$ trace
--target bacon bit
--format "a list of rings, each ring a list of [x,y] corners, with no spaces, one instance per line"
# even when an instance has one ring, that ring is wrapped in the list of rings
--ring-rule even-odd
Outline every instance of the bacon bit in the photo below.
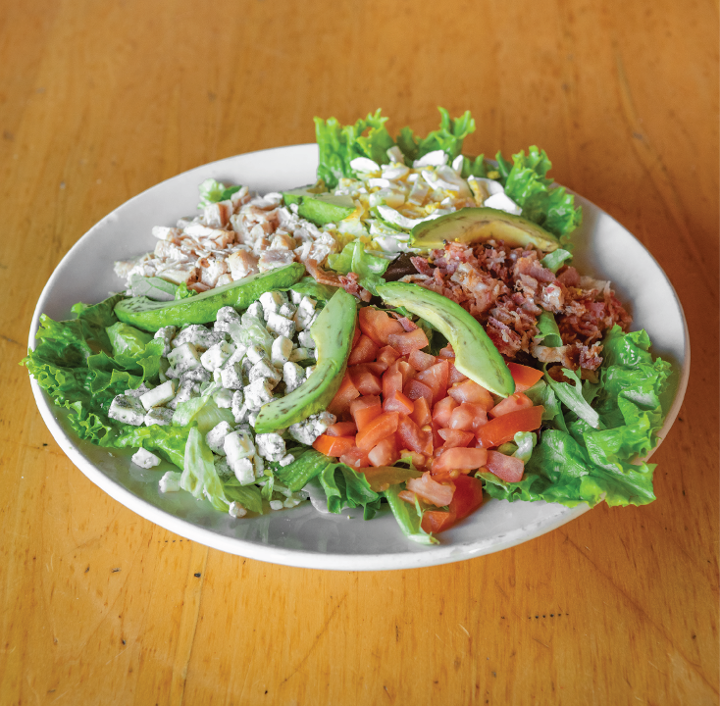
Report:
[[[371,292],[359,285],[359,279],[357,273],[351,272],[346,275],[341,275],[338,277],[340,284],[346,291],[362,301],[367,302],[371,300],[372,296]]]
[[[419,274],[403,277],[402,281],[413,282],[452,299],[485,325],[488,335],[503,355],[513,360],[519,353],[531,354],[546,362],[559,362],[570,369],[596,370],[602,362],[600,342],[605,332],[617,323],[625,332],[629,329],[632,318],[615,296],[608,283],[580,277],[575,267],[563,267],[557,275],[540,264],[542,254],[533,248],[513,248],[502,242],[488,241],[471,247],[458,243],[448,243],[442,250],[433,250],[427,258],[416,256],[410,258]],[[534,344],[534,338],[538,335],[537,320],[543,308],[555,314],[564,345],[556,350]]]

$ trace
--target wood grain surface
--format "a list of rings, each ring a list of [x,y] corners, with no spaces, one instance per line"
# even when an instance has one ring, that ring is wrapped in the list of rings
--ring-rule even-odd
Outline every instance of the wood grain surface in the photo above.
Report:
[[[5,303],[0,310],[0,704],[655,704],[718,704],[718,3],[706,1],[639,0],[635,2],[458,0],[451,5],[418,1],[150,0],[0,0],[0,269]],[[350,121],[381,106],[395,129],[409,123],[421,133],[437,127],[439,104],[456,116],[469,107],[479,127],[466,144],[473,153],[511,153],[535,143],[549,152],[555,179],[594,201],[637,235],[667,272],[685,308],[692,341],[692,375],[680,417],[655,457],[657,501],[643,508],[611,509],[601,506],[548,535],[494,555],[435,568],[383,573],[334,573],[281,567],[231,556],[190,542],[136,516],[94,486],[61,452],[36,411],[25,370],[16,365],[24,354],[33,309],[44,284],[63,255],[100,218],[143,189],[184,170],[233,154],[314,140],[313,115]]]

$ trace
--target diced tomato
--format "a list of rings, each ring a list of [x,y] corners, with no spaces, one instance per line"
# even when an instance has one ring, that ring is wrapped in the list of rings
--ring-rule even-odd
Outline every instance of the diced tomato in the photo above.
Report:
[[[422,477],[409,479],[406,484],[407,489],[416,494],[425,500],[437,506],[443,506],[447,505],[451,502],[455,486],[451,483],[439,483],[433,478],[429,472],[425,472]]]
[[[478,430],[477,437],[479,443],[485,449],[499,446],[507,441],[511,441],[516,433],[522,431],[532,431],[537,429],[541,426],[544,409],[541,405],[506,414],[489,421]]]
[[[350,412],[354,419],[359,432],[363,431],[368,424],[382,413],[382,405],[379,396],[367,396],[354,400],[350,405]]]
[[[450,448],[459,447],[466,447],[472,442],[475,437],[473,432],[456,429],[441,428],[438,431],[439,436],[445,441],[440,450],[443,451]]]
[[[455,354],[451,344],[449,344],[439,351],[438,355],[440,358],[453,359],[455,358]]]
[[[447,396],[447,390],[449,369],[447,361],[442,360],[417,375],[418,380],[428,385],[433,390],[433,401],[434,403]]]
[[[374,361],[375,362],[362,363],[354,365],[348,367],[348,371],[351,375],[368,372],[379,377],[387,370],[386,363]]]
[[[365,368],[356,366],[348,369],[348,371],[356,388],[361,395],[378,395],[382,390],[379,377],[375,375]]]
[[[452,500],[449,506],[450,510],[455,512],[457,520],[463,519],[468,516],[482,505],[483,499],[482,482],[478,479],[474,477],[461,475],[454,479],[455,489]]]
[[[488,453],[488,457],[486,465],[487,469],[499,478],[507,482],[518,482],[522,479],[524,472],[524,462],[520,459],[512,456],[508,456],[498,452],[490,450]]]
[[[392,396],[394,392],[403,390],[403,377],[401,372],[393,365],[383,374],[381,382],[383,399],[386,399]]]
[[[452,511],[428,510],[423,513],[421,524],[422,529],[428,533],[437,534],[453,526],[457,522],[456,514]]]
[[[325,431],[328,436],[354,436],[357,432],[356,422],[348,421],[346,422],[338,422],[332,425]]]
[[[453,409],[446,427],[453,429],[470,430],[475,431],[487,422],[487,413],[483,407],[479,405],[470,403],[463,403]]]
[[[445,451],[433,461],[432,468],[433,475],[454,471],[458,471],[466,473],[471,470],[475,470],[485,465],[487,460],[487,451],[483,448],[470,448],[455,447]]]
[[[425,455],[430,455],[433,451],[432,437],[430,431],[424,431],[407,416],[401,415],[398,422],[397,435],[399,440],[400,446]]]
[[[408,490],[403,490],[398,493],[398,497],[409,504],[414,505],[417,496],[412,492]]]
[[[423,352],[419,350],[413,350],[408,357],[409,364],[416,370],[423,371],[435,364],[436,360],[435,356]]]
[[[388,345],[380,349],[377,358],[377,362],[386,364],[388,368],[400,357],[398,352],[395,349]]]
[[[383,439],[370,450],[368,455],[371,465],[375,467],[386,466],[390,466],[399,459],[396,443],[395,436],[391,435]]]
[[[348,360],[348,365],[354,365],[360,363],[366,363],[375,361],[380,348],[369,336],[362,334],[357,342],[353,347]]]
[[[327,434],[322,434],[317,438],[313,444],[313,448],[322,453],[328,456],[335,457],[341,456],[355,446],[355,436],[348,437],[336,436],[331,436]]]
[[[351,345],[351,349],[355,346],[361,335],[361,331],[356,321],[356,325],[354,329],[352,342]]]
[[[448,394],[452,397],[459,403],[467,402],[481,405],[487,410],[494,406],[494,401],[489,391],[472,380],[469,379],[455,384],[448,389]]]
[[[523,392],[517,392],[504,399],[492,408],[488,413],[492,417],[498,417],[508,413],[514,412],[534,406],[533,403]]]
[[[420,427],[422,427],[431,423],[432,419],[430,411],[430,407],[426,398],[424,396],[414,400],[414,409],[411,415],[412,420]]]
[[[414,350],[419,350],[427,346],[429,342],[426,335],[422,329],[418,328],[412,331],[388,335],[388,343],[403,355],[407,355]]]
[[[388,372],[400,372],[403,377],[403,389],[407,383],[416,376],[416,371],[408,362],[406,357],[401,357],[388,368]]]
[[[410,400],[415,400],[421,397],[425,398],[430,407],[433,403],[433,391],[428,385],[416,379],[412,379],[403,387],[403,392]]]
[[[439,429],[442,428],[439,424],[433,421],[428,430],[425,426],[421,429],[431,431],[433,440],[434,450],[434,454],[442,446],[444,442],[443,438],[439,434]]]
[[[368,423],[356,436],[356,445],[360,448],[369,451],[385,437],[392,435],[397,431],[399,418],[398,412],[387,412],[380,415]]]
[[[341,415],[348,410],[351,402],[360,396],[360,393],[354,384],[350,375],[346,371],[338,391],[328,406],[328,411],[337,416]]]
[[[354,446],[340,456],[340,461],[356,469],[368,467],[370,463],[367,452]]]
[[[364,307],[359,310],[358,319],[360,328],[363,333],[371,338],[374,342],[380,346],[385,346],[389,343],[388,339],[390,335],[405,333],[401,324],[387,313],[371,307]]]
[[[458,371],[453,362],[448,361],[449,368],[448,385],[450,386],[468,379],[465,375]]]
[[[389,396],[384,396],[383,406],[383,410],[387,412],[397,412],[403,415],[411,415],[414,409],[414,402],[406,397],[401,391],[396,390]]]
[[[433,414],[432,412],[433,421],[441,427],[445,428],[450,426],[450,419],[453,411],[459,404],[451,397],[445,397],[433,406]]]
[[[515,382],[515,388],[516,392],[523,392],[531,387],[539,381],[543,375],[543,371],[539,370],[513,362],[506,362],[507,366]]]

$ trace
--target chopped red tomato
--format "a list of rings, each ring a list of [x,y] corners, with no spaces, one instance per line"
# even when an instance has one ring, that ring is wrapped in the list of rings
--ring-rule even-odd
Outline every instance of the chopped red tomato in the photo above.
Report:
[[[398,460],[399,456],[394,435],[390,435],[382,440],[369,451],[368,456],[371,465],[375,467],[386,466],[390,466]]]
[[[461,475],[454,479],[455,489],[449,508],[455,511],[457,521],[468,516],[482,505],[483,499],[482,482],[477,478],[465,475]]]
[[[398,427],[399,415],[397,412],[388,412],[380,415],[374,419],[361,431],[356,435],[356,445],[360,448],[369,451],[384,438],[396,432]]]
[[[485,465],[487,458],[487,451],[483,448],[467,448],[457,447],[446,450],[432,462],[432,471],[434,475],[455,471],[467,473],[471,470],[475,470]]]
[[[523,392],[537,383],[543,377],[543,371],[539,370],[513,362],[507,362],[507,366],[515,382],[515,388],[516,392]]]
[[[458,371],[454,364],[455,363],[450,362],[451,358],[448,362],[449,370],[448,385],[451,386],[457,383],[469,379],[465,375]]]
[[[421,527],[426,533],[436,534],[452,527],[456,522],[456,514],[451,511],[430,510],[423,512],[423,517],[421,523]]]
[[[446,426],[452,429],[468,430],[477,431],[483,424],[487,423],[487,413],[481,405],[469,403],[464,403],[453,408]]]
[[[388,345],[380,349],[377,358],[377,362],[384,363],[389,367],[400,357],[399,353],[395,349]]]
[[[402,449],[399,453],[401,459],[409,458],[414,466],[418,469],[423,469],[427,462],[427,458],[425,455],[409,449]]]
[[[459,447],[467,447],[475,437],[474,433],[471,431],[466,431],[455,429],[442,428],[438,430],[439,436],[445,441],[441,449],[443,451],[450,448]]]
[[[401,324],[387,313],[371,307],[364,307],[359,310],[358,318],[361,331],[372,339],[378,346],[384,346],[390,343],[388,339],[390,335],[405,333]]]
[[[340,461],[356,469],[368,467],[370,463],[367,452],[354,446],[348,450],[342,455],[340,457]]]
[[[348,371],[356,388],[361,395],[378,395],[382,390],[379,377],[366,369],[356,366],[348,369]]]
[[[363,333],[353,347],[348,360],[348,365],[354,365],[360,363],[368,363],[376,360],[379,349],[379,346],[368,336]]]
[[[522,460],[512,456],[508,456],[498,452],[490,450],[488,453],[488,459],[486,465],[487,469],[499,478],[507,482],[518,482],[522,479],[524,472],[524,463]]]
[[[417,375],[418,380],[428,385],[433,392],[433,404],[447,396],[447,390],[449,371],[448,361],[442,360]]]
[[[350,411],[359,432],[363,431],[368,424],[382,413],[382,405],[379,396],[367,396],[354,400],[350,405]]]
[[[337,416],[347,412],[352,401],[360,396],[360,393],[355,386],[350,375],[346,372],[337,393],[328,406],[328,411]]]
[[[430,455],[433,451],[433,447],[432,436],[430,432],[422,430],[411,418],[401,415],[398,422],[397,435],[401,446],[424,455]]]
[[[395,390],[390,396],[384,396],[383,407],[384,411],[389,412],[397,412],[404,415],[411,415],[414,409],[414,402],[408,398],[399,390]]]
[[[403,355],[407,355],[415,350],[419,350],[428,346],[429,342],[426,335],[422,329],[418,328],[412,331],[388,335],[388,343],[399,352]]]
[[[382,394],[384,399],[390,398],[394,393],[403,389],[403,374],[393,365],[383,374],[381,383],[382,387]]]
[[[518,411],[532,407],[534,403],[523,392],[517,392],[504,399],[492,408],[488,413],[492,417],[498,417],[509,413]]]
[[[446,397],[435,404],[432,413],[433,421],[441,427],[446,428],[450,426],[450,421],[453,410],[458,407],[458,403],[451,397]]]
[[[410,400],[415,400],[421,397],[425,398],[429,405],[433,405],[433,391],[428,385],[416,379],[412,379],[403,387],[403,392]]]
[[[432,419],[430,411],[430,407],[425,397],[420,397],[414,401],[414,409],[411,415],[412,420],[420,427],[422,427],[431,423]]]
[[[440,358],[453,359],[455,358],[455,354],[451,344],[449,344],[446,346],[437,353]]]
[[[524,431],[532,431],[537,429],[541,426],[544,409],[541,405],[506,414],[496,418],[481,427],[477,433],[478,443],[485,449],[499,446],[504,443],[512,440],[517,432]]]
[[[451,483],[440,483],[433,479],[430,472],[425,472],[422,477],[409,479],[406,484],[407,489],[416,494],[428,502],[440,507],[448,505],[452,499],[455,486]]]
[[[355,446],[355,436],[346,437],[330,436],[327,434],[322,434],[313,442],[313,447],[319,452],[331,457],[340,457]]]
[[[455,384],[448,389],[448,394],[459,403],[467,402],[481,405],[487,410],[494,406],[494,402],[492,397],[488,390],[470,379]]]
[[[338,422],[332,425],[325,431],[328,436],[354,436],[357,432],[356,422],[348,421],[346,422]]]
[[[425,353],[419,350],[413,350],[408,357],[409,364],[418,371],[424,371],[436,363],[436,359],[435,356]]]

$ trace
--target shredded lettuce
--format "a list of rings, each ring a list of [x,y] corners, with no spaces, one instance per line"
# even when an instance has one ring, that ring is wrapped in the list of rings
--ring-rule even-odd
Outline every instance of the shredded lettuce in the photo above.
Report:
[[[227,513],[229,509],[229,504],[224,492],[224,488],[215,468],[213,453],[206,443],[203,436],[195,426],[189,429],[183,463],[183,470],[180,482],[180,487],[189,492],[198,499],[206,497],[217,510]]]
[[[353,272],[357,274],[359,284],[373,294],[377,295],[376,287],[385,282],[383,276],[390,262],[387,258],[375,255],[365,249],[363,244],[359,241],[353,241],[345,246],[341,253],[330,255],[327,262],[333,270],[344,275]]]
[[[551,272],[556,273],[565,262],[572,259],[572,254],[567,250],[560,248],[556,249],[556,250],[545,255],[540,262],[542,266],[550,270]]]

